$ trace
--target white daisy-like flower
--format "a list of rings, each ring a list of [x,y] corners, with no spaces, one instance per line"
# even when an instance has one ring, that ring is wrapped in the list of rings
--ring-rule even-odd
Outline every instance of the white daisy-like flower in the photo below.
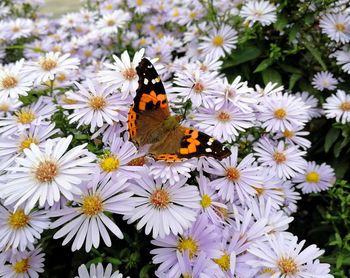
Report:
[[[32,248],[36,240],[40,239],[43,230],[49,228],[49,218],[47,215],[46,211],[33,211],[26,214],[21,207],[14,211],[13,209],[6,208],[1,205],[0,208],[0,250],[4,251],[10,248],[15,252],[18,250],[23,251],[28,248]]]
[[[225,102],[225,103],[210,107],[211,108],[199,108],[197,112],[192,115],[193,120],[195,123],[195,127],[204,132],[216,138],[220,141],[224,141],[231,142],[235,141],[237,136],[239,136],[239,132],[243,132],[254,125],[255,117],[254,113],[251,111],[244,112],[240,110],[237,106],[230,102]]]
[[[307,106],[301,99],[289,94],[276,93],[278,94],[266,96],[261,99],[260,105],[256,106],[260,113],[257,117],[260,122],[262,123],[262,127],[266,129],[266,131],[279,131],[292,130],[296,126],[303,126],[308,120]]]
[[[341,12],[337,13],[331,13],[325,14],[321,17],[320,22],[320,26],[322,30],[322,33],[325,33],[331,39],[337,42],[346,43],[350,41],[350,18],[349,14]]]
[[[337,93],[332,95],[333,96],[328,97],[323,105],[324,110],[326,118],[335,118],[336,121],[345,124],[350,121],[350,94],[346,94],[345,92],[341,90],[337,90]]]
[[[321,71],[323,72],[318,72],[318,73],[314,75],[312,82],[313,87],[318,90],[321,91],[325,90],[325,89],[329,90],[333,90],[336,89],[336,85],[339,83],[337,79],[335,78],[334,78],[333,74],[327,71]]]
[[[320,117],[323,113],[323,111],[322,109],[318,107],[319,102],[317,98],[305,91],[301,92],[298,92],[294,95],[298,98],[301,98],[304,102],[308,108],[307,110],[309,115],[309,120],[313,119],[311,118],[316,118]]]
[[[283,85],[279,86],[278,87],[278,83],[267,82],[269,83],[263,88],[261,88],[257,83],[255,86],[255,91],[258,95],[259,97],[264,96],[272,95],[273,94],[277,94],[283,91],[284,89]]]
[[[328,165],[324,163],[317,165],[316,162],[308,162],[305,172],[297,175],[293,178],[293,182],[297,184],[297,188],[301,189],[304,194],[326,190],[333,186],[336,180],[335,174],[333,169]]]
[[[119,28],[124,26],[130,18],[130,14],[122,10],[118,9],[117,9],[112,12],[105,12],[102,14],[102,18],[99,19],[96,26],[102,34],[108,35],[113,33],[117,33]]]
[[[230,53],[232,49],[235,49],[238,38],[237,31],[233,29],[229,26],[224,24],[218,29],[214,28],[210,30],[208,36],[200,38],[202,41],[199,45],[199,49],[203,52],[202,56],[208,55],[216,59],[225,56],[225,53]]]
[[[114,64],[104,63],[104,66],[108,68],[108,70],[101,70],[98,74],[98,80],[112,88],[113,90],[118,89],[122,92],[122,99],[127,98],[130,94],[135,95],[136,90],[138,86],[138,77],[137,73],[136,68],[140,62],[144,55],[144,48],[135,53],[132,62],[130,59],[128,52],[124,51],[121,56],[121,59],[113,54]]]
[[[159,181],[156,181],[149,176],[148,172],[144,172],[141,179],[134,180],[134,184],[128,188],[136,195],[135,199],[136,207],[131,214],[124,217],[127,218],[129,223],[139,220],[136,226],[138,230],[145,226],[145,233],[149,235],[152,230],[153,239],[159,236],[163,238],[171,233],[175,235],[182,234],[184,230],[189,229],[195,220],[200,206],[200,198],[197,186],[185,185],[186,179],[183,179],[171,186],[169,183],[163,184]]]
[[[3,101],[10,97],[16,99],[21,95],[27,95],[29,90],[31,90],[32,83],[32,79],[25,75],[22,71],[24,60],[22,59],[13,64],[6,67],[0,68],[0,101]]]
[[[218,190],[218,194],[222,199],[233,203],[235,199],[235,194],[237,194],[240,201],[243,205],[250,197],[248,196],[255,196],[256,192],[255,188],[260,188],[262,180],[258,175],[259,169],[255,163],[255,159],[251,153],[245,157],[238,163],[238,147],[232,147],[230,157],[226,158],[219,162],[215,160],[209,160],[209,164],[205,166],[204,171],[217,177],[210,182],[210,186]]]
[[[276,10],[276,6],[271,3],[268,1],[260,0],[262,1],[256,0],[250,0],[245,3],[240,12],[240,16],[244,18],[246,23],[249,23],[249,27],[252,27],[255,22],[259,22],[262,26],[267,26],[275,22],[276,22],[277,18]]]
[[[8,98],[1,101],[0,102],[0,118],[4,118],[4,116],[12,115],[11,114],[12,112],[17,110],[19,107],[23,105],[23,103],[17,99]]]
[[[34,84],[38,85],[45,82],[50,80],[53,81],[58,73],[73,70],[78,69],[79,60],[76,58],[70,58],[70,54],[63,54],[63,55],[59,52],[48,52],[44,56],[40,56],[38,60],[34,61],[28,62],[26,66],[24,67],[23,72],[29,74],[27,75],[34,79]]]
[[[5,39],[8,40],[15,40],[19,38],[23,38],[28,37],[30,36],[33,30],[33,25],[34,25],[33,21],[27,18],[17,18],[15,19],[1,24],[4,24],[4,30],[6,30]]]
[[[319,249],[316,245],[311,245],[301,251],[305,243],[305,239],[297,244],[298,238],[285,233],[278,233],[280,234],[266,236],[266,241],[254,243],[248,250],[249,253],[255,256],[255,259],[248,260],[246,263],[252,267],[257,268],[263,273],[270,273],[273,278],[282,277],[290,278],[295,277],[317,277],[315,276],[309,276],[309,269],[308,269],[315,259],[323,254],[325,252]],[[323,278],[325,276],[316,276],[319,278]]]
[[[39,277],[39,273],[44,273],[44,266],[43,262],[45,261],[44,257],[45,255],[40,247],[35,249],[30,251],[18,252],[10,256],[10,260],[4,265],[0,269],[0,277],[17,278],[35,278]]]
[[[307,153],[304,151],[300,151],[297,146],[291,146],[286,145],[283,141],[279,141],[277,145],[272,142],[266,137],[262,137],[257,143],[254,148],[255,154],[259,157],[258,160],[261,164],[263,166],[269,167],[271,172],[276,174],[280,178],[287,179],[296,176],[297,173],[303,173],[306,168],[306,161],[301,157]]]
[[[337,65],[340,65],[343,71],[349,74],[350,74],[350,51],[347,49],[343,49],[345,50],[339,50],[332,54],[332,57],[335,57],[337,61]]]
[[[68,116],[70,123],[78,122],[77,129],[82,125],[90,125],[90,131],[94,132],[96,128],[102,127],[105,122],[111,125],[115,122],[122,121],[126,121],[129,108],[129,100],[122,100],[118,94],[112,94],[111,90],[89,79],[82,85],[76,82],[75,83],[79,90],[74,92],[69,90],[66,94],[66,96],[72,103],[61,106],[66,109],[74,109],[74,112]]]
[[[24,149],[26,157],[22,158],[18,157],[15,161],[19,164],[11,168],[6,176],[6,183],[0,186],[0,194],[5,200],[4,205],[15,203],[15,210],[22,204],[25,204],[24,210],[27,214],[36,204],[39,200],[39,206],[42,207],[47,203],[50,207],[61,199],[61,194],[69,200],[73,200],[73,194],[80,194],[82,190],[77,186],[84,180],[88,179],[93,172],[92,163],[96,158],[84,148],[88,144],[79,145],[66,152],[73,138],[71,135],[65,138],[55,141],[48,139],[45,146],[45,150],[41,151],[37,145],[31,144],[30,149]]]
[[[302,131],[303,127],[299,126],[298,126],[290,130],[284,130],[284,132],[277,132],[276,136],[274,136],[275,141],[276,140],[280,139],[284,139],[287,144],[296,145],[300,147],[302,149],[306,150],[311,147],[311,141],[303,137],[310,135],[309,134],[311,133],[307,131]]]
[[[123,274],[122,274],[118,271],[113,272],[112,268],[112,264],[108,264],[106,268],[104,269],[102,264],[98,262],[97,267],[95,264],[91,264],[89,270],[86,265],[81,265],[78,269],[78,276],[75,276],[75,278],[123,278]]]
[[[279,189],[283,194],[284,200],[282,208],[287,214],[287,215],[291,215],[291,214],[296,212],[298,208],[296,204],[297,204],[297,201],[301,199],[301,196],[299,192],[295,190],[295,186],[292,182],[288,180],[289,181],[284,181]]]
[[[101,236],[107,246],[111,247],[111,240],[107,231],[106,227],[116,236],[121,239],[124,237],[120,228],[105,213],[113,213],[120,214],[131,213],[134,208],[134,203],[131,197],[133,194],[130,190],[126,177],[119,177],[118,183],[110,179],[104,179],[100,181],[93,181],[91,185],[86,185],[83,193],[74,199],[74,205],[71,207],[67,207],[60,210],[53,211],[50,215],[52,217],[59,217],[56,221],[51,224],[51,228],[53,229],[63,225],[53,236],[54,239],[65,237],[62,245],[66,245],[74,237],[71,250],[74,251],[81,249],[85,240],[85,251],[89,252],[92,247],[98,248]]]

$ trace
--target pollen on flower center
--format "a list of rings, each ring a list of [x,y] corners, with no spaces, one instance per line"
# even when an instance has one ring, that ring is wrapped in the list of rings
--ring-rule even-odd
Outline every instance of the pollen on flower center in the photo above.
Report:
[[[254,188],[256,191],[258,196],[262,195],[264,193],[265,189],[263,188]]]
[[[5,89],[10,89],[16,87],[17,83],[18,85],[18,81],[15,77],[11,76],[6,76],[2,81],[2,87]]]
[[[67,78],[65,74],[63,73],[59,73],[56,77],[57,80],[61,82],[65,81]]]
[[[133,80],[135,79],[137,75],[136,71],[132,68],[129,68],[124,71],[123,72],[123,77],[127,80]]]
[[[10,30],[13,30],[11,31],[15,33],[18,32],[22,29],[19,28],[21,27],[15,26]]]
[[[107,25],[108,26],[114,26],[116,22],[114,21],[116,20],[110,19],[109,20],[108,19],[106,23]]]
[[[293,137],[294,136],[294,132],[292,131],[290,131],[286,129],[283,134],[285,138],[289,139]]]
[[[62,99],[65,104],[75,104],[78,102],[76,100],[68,98],[69,97],[64,96],[63,99]]]
[[[337,23],[335,26],[336,30],[339,32],[344,32],[346,28],[344,24],[342,23]]]
[[[103,171],[107,172],[111,172],[115,171],[119,168],[120,164],[120,162],[119,160],[116,156],[112,155],[111,155],[104,158],[100,161],[100,166]]]
[[[86,50],[83,52],[84,56],[88,58],[92,56],[92,54],[93,54],[91,50]]]
[[[30,219],[28,215],[25,214],[23,209],[19,209],[13,213],[11,213],[8,219],[8,223],[11,228],[15,230],[21,229],[22,228],[28,225]]]
[[[198,250],[198,245],[196,241],[191,237],[184,237],[186,238],[181,238],[178,242],[178,243],[177,247],[180,252],[184,252],[184,251],[188,250],[189,254],[190,259],[191,258],[197,254]]]
[[[223,207],[221,207],[215,206],[215,210],[216,214],[220,216],[221,218],[226,219],[227,219],[229,215],[228,212],[229,212],[228,209],[227,209]]]
[[[7,104],[5,103],[1,103],[3,104],[0,104],[0,111],[4,112],[8,112],[10,108],[11,107]]]
[[[35,178],[36,176],[37,180],[43,183],[46,182],[50,182],[57,176],[58,172],[58,167],[56,163],[51,161],[43,161],[45,162],[40,162],[40,163],[36,169],[35,174]]]
[[[309,172],[306,175],[306,181],[310,183],[315,183],[319,182],[320,178],[320,176],[317,172],[313,171]]]
[[[25,258],[21,260],[14,263],[13,267],[12,265],[13,271],[17,274],[23,274],[27,272],[30,267],[29,260],[29,258]]]
[[[143,0],[136,0],[136,5],[138,6],[142,6],[143,2]]]
[[[344,102],[340,105],[340,109],[345,112],[350,111],[350,102]]]
[[[227,122],[231,120],[231,115],[228,113],[223,111],[217,114],[217,119],[222,122]]]
[[[286,156],[283,154],[285,153],[279,152],[276,151],[273,155],[273,159],[275,160],[277,164],[280,164],[286,161]]]
[[[281,120],[285,118],[287,114],[285,110],[282,108],[278,108],[280,109],[276,109],[274,112],[274,114],[275,118]]]
[[[24,149],[30,148],[30,145],[33,143],[37,145],[39,142],[36,138],[32,137],[28,137],[24,139],[20,144],[20,152],[23,152]]]
[[[42,69],[46,71],[50,71],[51,70],[57,66],[57,61],[50,59],[44,59],[41,63],[41,65]]]
[[[106,105],[107,104],[105,99],[103,97],[99,96],[96,96],[92,97],[89,101],[89,103],[90,107],[94,110],[102,110]]]
[[[216,36],[212,39],[212,41],[213,45],[217,47],[218,47],[222,46],[224,42],[224,38],[222,36],[218,35]]]
[[[22,124],[28,124],[32,122],[36,117],[33,111],[29,110],[23,110],[21,111],[16,113],[17,117],[17,122],[21,123]]]
[[[92,195],[93,196],[90,195],[83,198],[82,207],[82,212],[86,215],[91,217],[97,215],[103,211],[103,201],[100,196]]]
[[[169,203],[170,203],[170,196],[168,192],[163,189],[159,189],[155,191],[154,191],[150,197],[150,203],[156,208],[160,209],[167,208]]]
[[[271,275],[275,274],[275,271],[271,268],[264,268],[258,272],[260,273],[258,274],[271,274]]]
[[[194,91],[197,93],[201,93],[204,89],[204,85],[202,83],[198,82],[196,82],[193,87]]]
[[[296,274],[298,270],[297,265],[293,259],[291,258],[282,258],[282,259],[278,261],[278,266],[282,274],[287,274],[292,275]]]
[[[211,205],[212,201],[210,196],[206,194],[205,193],[202,197],[201,201],[200,202],[203,208],[207,208]]]
[[[230,257],[228,253],[227,255],[226,251],[220,258],[214,259],[213,260],[222,270],[227,271],[230,269]]]
[[[229,167],[231,168],[226,169],[226,176],[228,180],[233,181],[237,181],[240,177],[240,172],[237,168],[233,167]]]

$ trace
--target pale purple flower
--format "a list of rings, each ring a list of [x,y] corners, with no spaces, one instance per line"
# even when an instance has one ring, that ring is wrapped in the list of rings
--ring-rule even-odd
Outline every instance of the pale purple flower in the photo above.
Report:
[[[113,272],[112,269],[112,264],[109,263],[105,269],[104,269],[102,264],[98,262],[97,267],[95,264],[91,264],[89,268],[89,270],[86,265],[81,265],[78,269],[78,276],[75,276],[75,278],[123,278],[123,274],[122,274],[118,271]]]
[[[335,118],[336,122],[339,122],[343,124],[350,122],[350,94],[348,94],[344,91],[340,90],[337,90],[336,94],[334,94],[327,98],[323,106],[326,118]]]
[[[328,37],[336,42],[346,43],[350,41],[350,18],[349,14],[342,12],[338,13],[327,13],[321,16],[320,22],[320,26],[322,30],[322,34],[323,33],[327,34]]]
[[[320,91],[327,90],[332,90],[336,89],[336,85],[339,83],[337,79],[335,78],[334,78],[333,74],[327,71],[321,71],[314,75],[312,82],[313,87],[318,90]]]
[[[245,3],[242,8],[239,15],[245,19],[245,23],[249,23],[248,27],[252,27],[255,22],[259,22],[262,26],[267,26],[273,23],[277,20],[276,10],[276,6],[268,1],[262,0],[248,0],[250,1],[245,1]]]

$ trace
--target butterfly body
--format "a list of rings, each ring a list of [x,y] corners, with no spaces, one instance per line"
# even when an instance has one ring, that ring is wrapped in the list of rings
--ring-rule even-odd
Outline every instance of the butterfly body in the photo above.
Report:
[[[139,85],[134,99],[134,103],[130,109],[128,117],[128,128],[131,140],[135,142],[138,146],[150,145],[148,153],[157,160],[173,161],[177,161],[194,157],[209,156],[221,159],[230,155],[231,153],[223,144],[206,134],[192,128],[185,127],[180,124],[181,117],[177,115],[171,115],[168,104],[164,87],[158,74],[149,60],[144,57],[136,69],[139,77]]]

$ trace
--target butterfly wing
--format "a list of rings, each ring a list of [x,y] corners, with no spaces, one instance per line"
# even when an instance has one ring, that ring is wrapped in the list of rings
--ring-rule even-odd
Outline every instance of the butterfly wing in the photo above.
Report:
[[[164,120],[167,119],[170,113],[164,87],[158,74],[151,62],[147,59],[143,58],[136,69],[139,79],[139,84],[134,101],[133,105],[130,109],[128,116],[128,128],[131,139],[139,145],[141,146],[157,142],[161,137],[163,132],[161,127]]]

